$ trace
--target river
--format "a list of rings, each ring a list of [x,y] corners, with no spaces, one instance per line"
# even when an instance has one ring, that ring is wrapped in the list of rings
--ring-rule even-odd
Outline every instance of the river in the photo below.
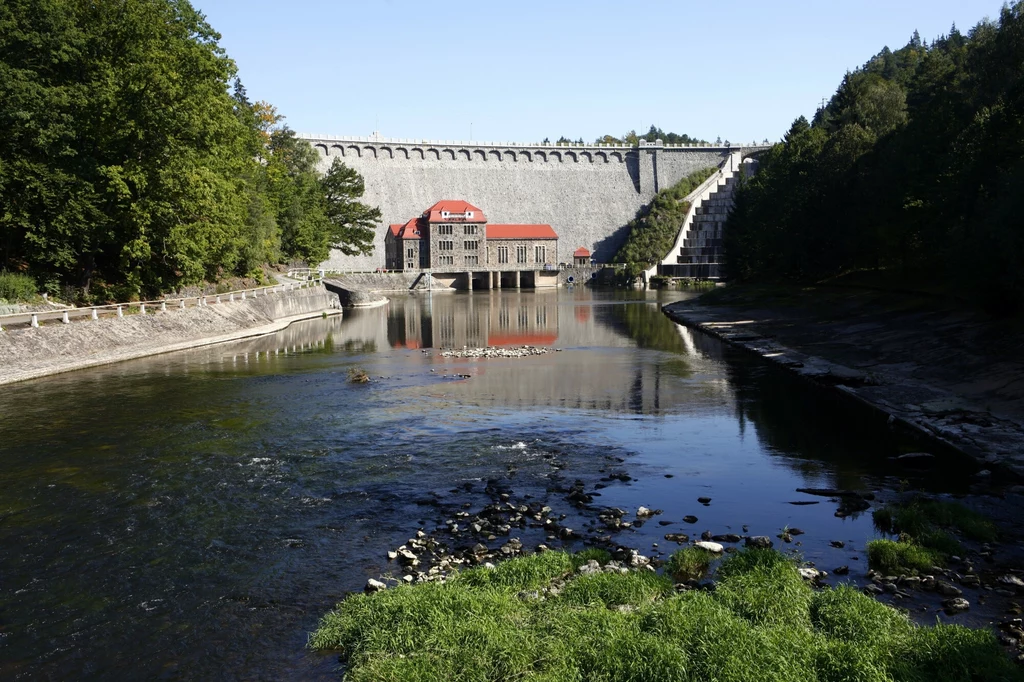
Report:
[[[305,639],[325,610],[370,578],[396,569],[385,555],[420,528],[432,529],[463,505],[484,505],[486,483],[498,481],[528,499],[545,500],[573,524],[587,521],[556,492],[561,481],[584,480],[600,505],[664,509],[658,520],[619,534],[616,540],[650,554],[671,551],[665,532],[778,534],[783,526],[802,528],[796,549],[826,571],[846,563],[854,576],[867,570],[863,544],[874,535],[869,513],[837,518],[835,503],[796,492],[797,487],[839,487],[884,492],[909,486],[948,492],[967,490],[956,466],[935,479],[892,471],[889,458],[913,447],[872,414],[665,318],[658,305],[691,294],[573,290],[403,295],[382,308],[297,324],[274,336],[118,364],[4,387],[0,406],[0,679],[338,679],[337,657],[308,652]],[[548,346],[549,354],[507,359],[445,359],[437,349],[488,346]],[[365,385],[348,380],[356,368],[372,377]]]

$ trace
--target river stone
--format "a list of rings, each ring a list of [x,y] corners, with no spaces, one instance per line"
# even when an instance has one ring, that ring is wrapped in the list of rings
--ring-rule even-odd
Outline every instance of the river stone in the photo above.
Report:
[[[935,584],[935,590],[942,595],[952,597],[958,597],[962,594],[962,590],[951,584],[945,581],[937,580]]]
[[[997,582],[1001,584],[1017,588],[1024,588],[1024,580],[1015,575],[1008,574],[998,577]]]
[[[674,542],[681,544],[685,543],[689,541],[688,535],[680,533],[670,533],[664,535],[664,538],[669,541]]]
[[[688,515],[683,517],[683,521],[690,524],[693,524],[698,522],[698,517],[692,515]]]
[[[720,544],[715,542],[707,541],[699,541],[694,543],[694,546],[716,554],[724,552],[724,547]]]
[[[768,536],[751,536],[746,539],[745,546],[763,549],[772,548],[773,543]]]
[[[970,603],[965,599],[961,597],[955,597],[943,601],[942,604],[945,612],[950,615],[967,611],[970,607]]]
[[[711,502],[711,498],[707,497],[699,497],[697,501],[702,504],[707,505]]]
[[[629,559],[629,562],[632,567],[636,567],[647,566],[650,562],[649,558],[638,553],[632,553]]]
[[[929,453],[919,452],[913,452],[896,457],[896,461],[904,465],[914,467],[925,467],[929,466],[933,463],[935,456]]]
[[[370,578],[367,582],[364,589],[365,592],[370,593],[380,591],[386,589],[386,584],[380,581]]]
[[[811,581],[816,581],[826,576],[826,573],[815,568],[811,567],[802,567],[797,569],[803,579]]]
[[[727,533],[729,534],[721,534],[712,536],[711,540],[718,542],[733,543],[737,543],[741,541],[742,537],[737,534]]]

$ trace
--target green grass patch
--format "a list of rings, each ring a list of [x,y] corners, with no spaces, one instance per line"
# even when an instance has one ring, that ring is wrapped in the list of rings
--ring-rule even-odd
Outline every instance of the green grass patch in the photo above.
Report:
[[[931,573],[932,567],[943,563],[944,557],[935,550],[920,546],[909,540],[897,541],[886,539],[871,540],[867,545],[869,567],[887,575]]]
[[[526,590],[535,590],[550,584],[553,580],[571,574],[580,563],[571,555],[564,552],[551,551],[524,557],[515,561],[502,561],[493,569],[478,567],[461,572],[452,582],[456,584],[480,588],[488,588],[515,593]]]
[[[563,682],[692,681],[744,682],[750,680],[806,682],[852,680],[903,681],[957,681],[1022,680],[1022,676],[1001,649],[991,632],[969,630],[958,626],[918,627],[900,612],[847,587],[815,591],[799,578],[794,563],[772,550],[748,550],[724,559],[718,567],[716,590],[674,593],[670,581],[649,571],[578,574],[573,567],[604,555],[572,556],[558,551],[508,560],[492,570],[472,569],[443,584],[404,585],[369,595],[351,595],[324,617],[309,643],[313,648],[340,652],[348,681],[474,681],[510,680]],[[520,590],[542,587],[545,581],[562,587],[560,594],[543,599],[521,595]]]
[[[985,517],[956,502],[915,497],[902,502],[888,505],[873,511],[873,522],[880,531],[891,534],[899,534],[904,545],[916,546],[918,549],[900,548],[901,552],[919,565],[925,558],[921,556],[921,549],[927,550],[932,556],[930,565],[943,565],[949,556],[961,554],[966,550],[957,535],[974,541],[989,542],[997,538],[996,526]],[[885,545],[879,545],[879,560],[888,565],[890,560],[895,558],[893,549]]]
[[[612,558],[611,554],[606,550],[599,548],[587,548],[571,555],[574,568],[578,568],[591,560],[596,560],[599,564],[603,566],[609,562]]]
[[[650,604],[672,592],[673,588],[672,582],[666,577],[647,571],[631,571],[625,574],[611,573],[600,573],[583,575],[572,580],[565,588],[558,599],[564,603],[576,606],[586,606],[601,605],[609,607],[618,606],[641,606]]]
[[[665,571],[675,580],[681,582],[692,580],[698,580],[704,577],[716,557],[713,553],[696,546],[690,546],[674,552],[665,564]]]

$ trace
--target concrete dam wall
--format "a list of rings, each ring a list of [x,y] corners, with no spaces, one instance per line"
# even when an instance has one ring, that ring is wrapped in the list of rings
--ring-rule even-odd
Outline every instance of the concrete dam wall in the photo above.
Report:
[[[626,236],[625,226],[659,189],[669,187],[693,171],[721,165],[737,147],[666,146],[655,142],[638,146],[571,146],[433,142],[369,138],[302,136],[321,153],[320,169],[325,172],[337,157],[364,177],[366,190],[363,203],[381,208],[383,218],[371,256],[347,257],[336,250],[322,268],[346,270],[370,270],[384,266],[384,233],[390,223],[404,223],[441,199],[463,199],[481,208],[491,223],[549,223],[558,235],[560,260],[566,261],[580,245],[589,249],[597,262],[608,262]]]

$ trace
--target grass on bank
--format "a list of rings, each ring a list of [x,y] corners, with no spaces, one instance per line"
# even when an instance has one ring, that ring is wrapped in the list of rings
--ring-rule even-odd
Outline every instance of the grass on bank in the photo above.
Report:
[[[694,546],[688,546],[673,553],[665,564],[665,572],[679,582],[683,582],[701,579],[706,575],[716,556],[712,553],[702,548]]]
[[[745,550],[720,562],[716,590],[675,593],[670,580],[647,571],[579,575],[574,571],[585,560],[557,551],[508,560],[492,570],[478,568],[464,571],[448,582],[395,587],[378,593],[351,595],[324,617],[309,643],[314,649],[338,651],[346,665],[346,681],[464,681],[518,680],[571,682],[791,680],[797,682],[856,680],[943,682],[1023,679],[990,632],[947,625],[925,628],[914,625],[905,615],[850,588],[814,590],[800,578],[792,562],[773,550]],[[541,599],[542,588],[566,581],[557,593]],[[688,552],[676,565],[690,565],[696,559]]]
[[[996,527],[990,520],[957,502],[914,497],[907,500],[882,507],[873,512],[873,520],[876,527],[884,533],[898,534],[898,540],[881,539],[869,542],[867,548],[870,567],[888,574],[931,572],[931,567],[944,565],[950,556],[962,554],[965,548],[957,536],[980,542],[991,542],[997,538]]]

